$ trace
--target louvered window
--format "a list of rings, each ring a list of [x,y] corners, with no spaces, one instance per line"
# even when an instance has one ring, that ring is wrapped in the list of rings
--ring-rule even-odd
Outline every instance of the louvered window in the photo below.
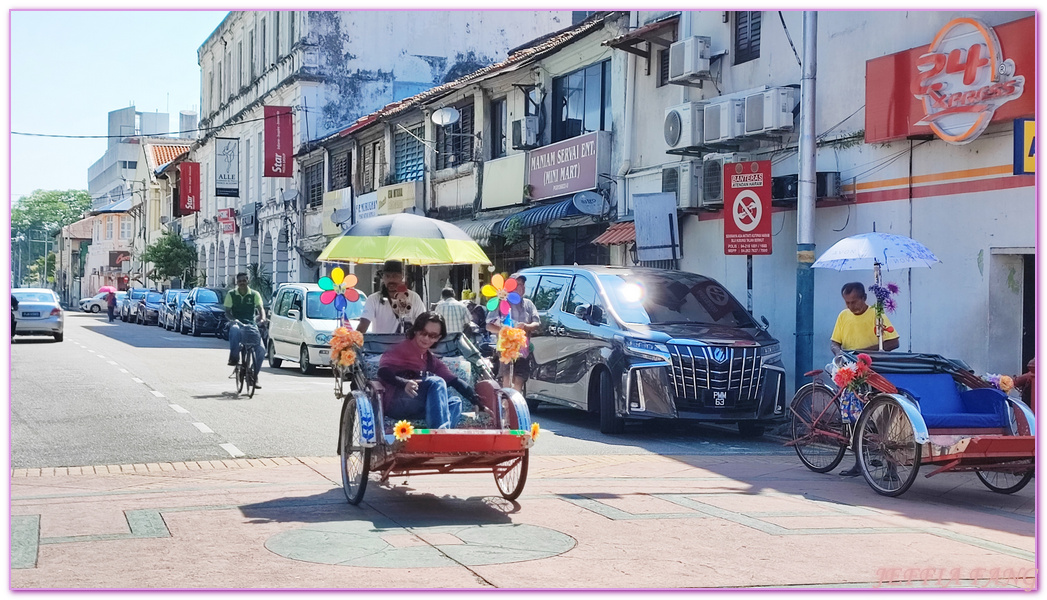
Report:
[[[360,164],[360,193],[362,194],[374,191],[377,187],[376,182],[380,177],[381,142],[379,141],[365,143],[362,146],[362,160]]]
[[[737,11],[735,15],[735,41],[734,64],[739,64],[750,61],[759,57],[761,30],[761,11]]]
[[[473,155],[474,144],[473,129],[473,104],[455,107],[459,111],[460,117],[455,124],[436,128],[436,146],[437,150],[436,163],[436,169],[451,168],[474,160]]]
[[[323,201],[323,162],[318,162],[305,167],[305,186],[306,198],[309,207],[314,207],[321,206]]]
[[[659,63],[659,69],[657,86],[660,87],[669,83],[669,67],[670,65],[669,60],[670,52],[668,48],[658,51]]]
[[[330,176],[330,189],[335,190],[345,188],[349,186],[350,158],[350,153],[348,151],[332,155],[331,159]]]
[[[421,141],[424,131],[423,125],[419,125],[408,131],[400,129],[394,136],[394,157],[396,182],[403,182],[419,180],[423,178],[424,166],[424,146]]]

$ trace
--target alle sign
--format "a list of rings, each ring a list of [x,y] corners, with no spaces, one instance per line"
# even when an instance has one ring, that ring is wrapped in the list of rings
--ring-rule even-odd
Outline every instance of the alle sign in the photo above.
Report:
[[[770,213],[771,201],[771,161],[759,161],[724,164],[724,255],[768,255],[772,253],[772,234]]]

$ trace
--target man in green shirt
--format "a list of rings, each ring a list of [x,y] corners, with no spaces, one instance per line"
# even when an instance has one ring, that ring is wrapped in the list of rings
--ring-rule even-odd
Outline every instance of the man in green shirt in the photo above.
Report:
[[[260,293],[248,287],[248,274],[241,272],[236,275],[236,287],[227,293],[224,300],[224,305],[227,317],[231,322],[229,333],[230,351],[228,365],[233,366],[238,364],[240,342],[243,335],[243,326],[239,321],[253,322],[257,313],[257,321],[260,325],[265,322],[263,299]],[[254,369],[256,380],[265,354],[265,350],[259,335],[255,341],[249,337],[249,342],[253,342],[254,348]]]

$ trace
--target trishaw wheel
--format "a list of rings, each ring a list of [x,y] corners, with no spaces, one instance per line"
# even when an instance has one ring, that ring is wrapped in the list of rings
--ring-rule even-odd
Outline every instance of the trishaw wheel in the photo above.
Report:
[[[892,497],[899,496],[909,489],[918,474],[921,457],[921,445],[916,442],[914,429],[903,409],[893,399],[882,397],[874,400],[864,408],[856,426],[858,431],[857,442],[858,461],[865,481],[879,494]]]
[[[792,402],[792,421],[791,425],[793,444],[795,450],[802,463],[809,469],[818,473],[826,473],[836,468],[845,456],[847,448],[846,434],[841,416],[840,404],[830,389],[821,385],[810,384],[800,388]]]
[[[1019,473],[996,471],[976,471],[976,475],[982,483],[992,491],[1003,494],[1011,494],[1019,491],[1025,487],[1031,480],[1035,472],[1031,469],[1023,473]]]
[[[344,492],[350,504],[357,505],[362,499],[366,487],[370,465],[371,449],[362,446],[361,426],[358,418],[356,398],[349,398],[345,405],[342,421],[340,448],[340,459]]]
[[[494,468],[494,476],[498,489],[504,498],[511,501],[516,500],[521,494],[526,482],[529,460],[529,450],[525,450],[523,455],[503,462]]]

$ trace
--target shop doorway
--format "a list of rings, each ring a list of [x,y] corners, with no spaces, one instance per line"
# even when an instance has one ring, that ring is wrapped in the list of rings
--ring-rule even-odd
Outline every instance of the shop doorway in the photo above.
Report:
[[[555,229],[551,241],[552,265],[607,265],[611,262],[609,248],[601,244],[594,244],[593,240],[607,229],[606,223],[599,224]]]

